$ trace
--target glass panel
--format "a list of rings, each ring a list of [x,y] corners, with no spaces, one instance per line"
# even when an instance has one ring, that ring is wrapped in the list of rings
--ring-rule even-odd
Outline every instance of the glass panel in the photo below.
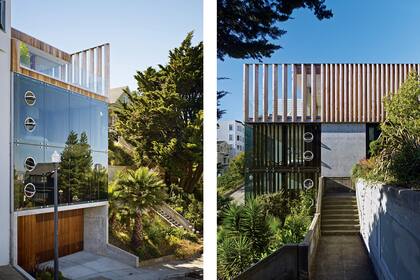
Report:
[[[44,206],[46,200],[44,184],[45,185],[46,178],[43,171],[42,165],[44,162],[44,149],[42,146],[19,144],[14,144],[14,208],[19,209],[31,207],[37,207]],[[30,172],[25,166],[25,162],[27,158],[32,158],[36,165]],[[25,196],[25,185],[27,191]],[[34,184],[32,186],[27,184]]]
[[[92,152],[93,160],[93,172],[91,190],[92,190],[93,198],[97,197],[96,199],[102,200],[108,198],[108,157],[106,152]]]
[[[91,100],[91,111],[90,109],[91,115],[91,142],[92,150],[97,151],[107,151],[108,147],[108,108],[107,103],[95,100]]]
[[[43,145],[44,143],[44,135],[45,131],[43,111],[44,109],[44,95],[45,87],[43,83],[23,76],[18,74],[14,74],[14,141],[23,143]],[[25,99],[25,93],[29,91],[31,92],[36,96],[36,101],[30,106]],[[35,126],[31,132],[29,127],[25,127],[25,122],[28,118],[32,118],[35,122]]]
[[[63,89],[48,85],[46,85],[45,88],[44,110],[45,122],[45,144],[51,146],[55,146],[64,147],[66,141],[69,133],[69,92]]]
[[[52,165],[52,157],[53,153],[57,153],[62,154],[64,148],[50,147],[45,147],[45,167],[48,175],[45,186],[46,204],[48,206],[52,206],[54,203],[54,170],[55,168],[53,163]],[[61,170],[61,165],[59,166],[58,177],[59,203],[60,204],[64,204],[69,203],[69,190],[68,183],[69,179]]]
[[[69,130],[74,132],[80,135],[84,132],[88,138],[88,143],[91,144],[91,140],[90,137],[91,133],[90,124],[90,98],[77,94],[70,94],[69,101],[70,99],[69,120]]]

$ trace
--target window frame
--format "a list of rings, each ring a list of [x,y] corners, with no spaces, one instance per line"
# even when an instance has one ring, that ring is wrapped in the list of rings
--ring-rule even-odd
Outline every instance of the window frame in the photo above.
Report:
[[[6,1],[4,0],[0,0],[0,29],[4,32],[6,32]]]

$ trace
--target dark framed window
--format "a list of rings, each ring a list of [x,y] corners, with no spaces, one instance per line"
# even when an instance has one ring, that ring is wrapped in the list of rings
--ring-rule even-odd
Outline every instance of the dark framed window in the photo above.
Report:
[[[6,25],[5,27],[6,21],[6,4],[5,0],[0,0],[0,29],[3,29],[1,30],[6,31]]]

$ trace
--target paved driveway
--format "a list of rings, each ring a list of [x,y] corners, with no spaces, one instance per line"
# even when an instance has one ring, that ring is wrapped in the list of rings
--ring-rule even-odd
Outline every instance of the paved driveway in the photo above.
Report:
[[[203,261],[202,257],[189,261],[174,261],[170,263],[138,268],[135,268],[113,259],[82,251],[77,253],[60,258],[60,270],[66,279],[91,280],[105,280],[109,279],[128,280],[132,280],[137,279],[141,280],[174,279],[192,279],[184,276],[190,272],[202,269],[203,267]],[[53,265],[53,262],[48,262],[48,265]]]

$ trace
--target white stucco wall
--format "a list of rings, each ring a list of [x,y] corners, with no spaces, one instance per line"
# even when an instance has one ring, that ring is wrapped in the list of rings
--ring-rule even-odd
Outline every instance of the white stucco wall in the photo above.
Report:
[[[240,122],[235,120],[228,120],[224,121],[218,121],[217,141],[224,141],[231,145],[232,149],[232,157],[233,157],[244,151],[245,147],[245,137],[244,139],[245,133],[245,129],[244,124]],[[232,125],[232,130],[229,130],[229,125]],[[232,135],[232,140],[229,139],[229,135]],[[238,151],[238,145],[241,148]],[[239,140],[237,139],[239,136]]]
[[[5,265],[9,263],[10,257],[10,199],[10,143],[11,139],[10,134],[11,115],[10,110],[10,102],[11,92],[10,87],[11,83],[10,76],[10,33],[10,17],[11,15],[10,10],[11,0],[6,0],[6,32],[0,31],[0,93],[1,97],[0,108],[0,117],[2,130],[0,140],[0,223],[0,265]]]

